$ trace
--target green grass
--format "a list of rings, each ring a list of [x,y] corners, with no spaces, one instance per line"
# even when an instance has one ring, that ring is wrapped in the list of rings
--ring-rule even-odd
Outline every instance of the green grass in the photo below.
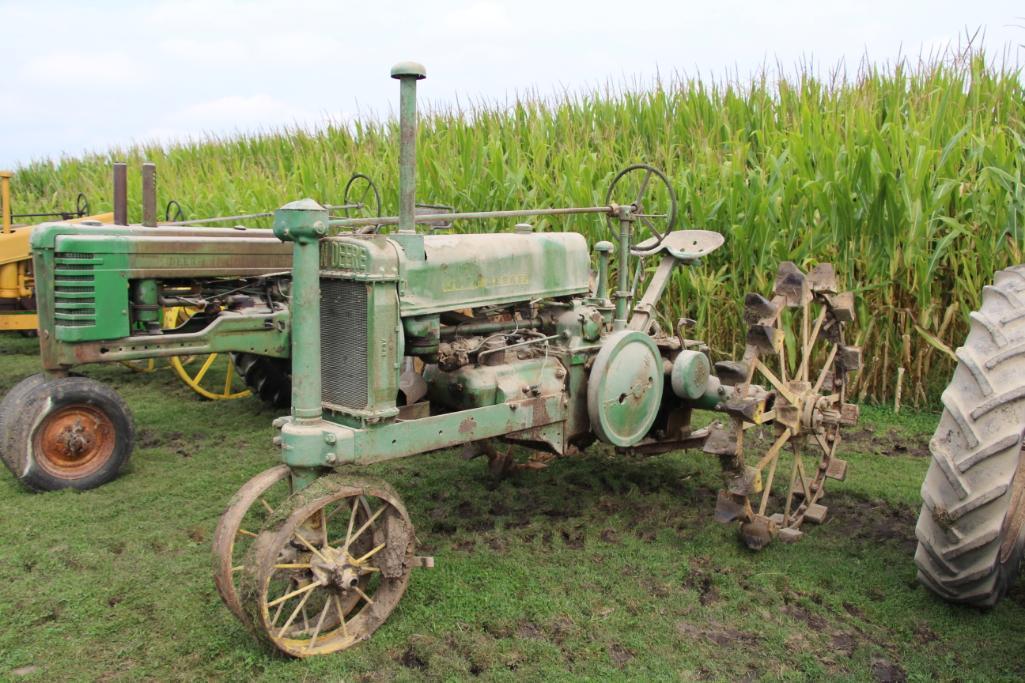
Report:
[[[937,418],[928,412],[899,415],[868,407],[844,455],[851,461],[848,481],[832,486],[830,520],[794,545],[776,544],[755,555],[739,545],[734,530],[711,521],[717,481],[715,464],[698,452],[643,459],[614,457],[600,449],[498,482],[486,474],[484,464],[445,452],[373,468],[398,488],[417,528],[419,552],[436,556],[436,569],[415,571],[406,597],[373,639],[346,653],[307,661],[289,661],[260,648],[220,603],[211,580],[210,541],[216,519],[233,492],[251,476],[275,463],[270,413],[254,399],[220,403],[201,402],[165,371],[143,376],[116,365],[84,369],[122,392],[135,414],[140,443],[124,477],[91,492],[27,493],[5,474],[0,485],[0,680],[453,680],[477,675],[488,680],[674,679],[863,680],[904,673],[912,680],[1019,679],[1024,676],[1025,592],[1020,587],[989,613],[948,606],[916,584],[912,559],[919,486],[928,461],[914,451],[924,446]],[[34,342],[7,335],[0,339],[0,391],[37,369]]]
[[[805,267],[830,260],[857,295],[860,326],[856,341],[864,346],[867,364],[857,394],[881,402],[893,401],[898,367],[905,367],[904,403],[933,406],[952,369],[952,361],[929,340],[938,339],[952,349],[960,344],[983,287],[1000,267],[1023,261],[1025,98],[1019,71],[968,51],[927,62],[865,67],[847,77],[825,81],[809,73],[787,76],[766,73],[750,82],[719,82],[674,78],[632,90],[609,88],[551,99],[528,96],[507,107],[472,101],[461,110],[434,111],[423,119],[419,137],[418,198],[467,210],[506,209],[521,206],[590,206],[603,201],[606,188],[617,168],[642,160],[663,168],[674,182],[682,225],[722,231],[728,243],[702,268],[678,274],[668,297],[670,321],[687,314],[720,356],[735,356],[744,340],[739,305],[747,291],[768,292],[779,261],[792,260]],[[397,148],[395,122],[360,121],[349,127],[330,127],[321,131],[292,130],[232,139],[200,139],[167,149],[149,144],[79,158],[34,162],[18,168],[12,184],[16,204],[26,210],[72,205],[77,192],[85,192],[98,210],[111,206],[110,161],[125,160],[135,169],[145,159],[159,164],[161,201],[180,199],[191,218],[271,209],[303,195],[337,202],[348,175],[356,169],[372,175],[381,184],[387,212],[395,211]],[[593,241],[609,236],[601,219],[578,217],[562,221],[541,220],[542,227],[583,231]],[[131,216],[140,219],[139,173],[130,175]],[[511,222],[486,224],[483,229],[511,229]]]

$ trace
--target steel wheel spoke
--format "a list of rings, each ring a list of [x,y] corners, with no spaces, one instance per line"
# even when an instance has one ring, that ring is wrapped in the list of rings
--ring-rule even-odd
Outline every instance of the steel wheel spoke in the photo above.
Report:
[[[320,559],[327,563],[331,562],[315,547],[300,534],[297,529],[294,535],[315,555]]]
[[[368,605],[374,605],[374,600],[369,597],[364,591],[357,586],[354,586],[353,589],[356,592],[365,600]]]
[[[330,606],[330,601],[325,601],[324,607],[322,609],[313,634],[307,647],[307,651],[312,650],[315,644],[321,630],[325,617]]]
[[[335,604],[338,616],[343,633],[347,638],[349,635],[347,625],[339,596],[336,594],[332,594],[332,598]]]
[[[284,602],[303,593],[307,593],[315,588],[320,584],[316,582],[313,582],[294,591],[292,591],[268,603],[266,607],[271,607]]]
[[[828,371],[829,371],[835,358],[837,351],[837,345],[833,344],[829,354],[816,380],[813,390],[814,393],[819,393],[821,389]]]
[[[218,354],[216,353],[211,353],[195,376],[194,381],[197,385],[201,384],[203,378],[212,365]]]
[[[755,465],[754,469],[759,471],[763,469],[765,465],[772,461],[778,460],[778,455],[780,451],[789,439],[792,433],[790,428],[785,428],[775,442],[759,462]]]
[[[799,372],[804,381],[808,381],[812,352],[814,345],[818,338],[827,313],[827,309],[824,305],[808,338],[804,343],[802,351],[802,360]]]
[[[231,391],[231,386],[233,378],[234,370],[234,363],[229,360],[227,365],[226,376],[224,387],[224,392],[223,392],[225,396],[230,395]]]
[[[788,492],[784,509],[783,518],[783,526],[790,526],[790,513],[792,505],[795,485],[797,477],[798,463],[796,456],[795,458],[791,473]]]
[[[382,543],[377,546],[359,558],[352,561],[355,564],[360,564],[367,560],[385,547],[387,543]]]
[[[302,611],[305,605],[312,593],[312,589],[316,588],[319,584],[315,583],[311,583],[307,589],[301,600],[290,615],[289,618],[279,631],[278,637],[282,637],[286,632],[293,622],[298,614]]]
[[[370,527],[375,520],[383,513],[387,506],[383,504],[349,539],[348,538],[343,548],[347,552],[350,546],[366,529]]]
[[[773,387],[782,396],[792,403],[796,403],[797,399],[784,384],[772,371],[760,361],[756,361],[756,366],[759,371],[769,382]]]
[[[270,622],[272,627],[275,626],[285,605],[285,602],[280,602]],[[295,579],[289,578],[289,585],[296,583]]]
[[[762,494],[758,510],[758,515],[764,515],[766,510],[769,497],[771,495],[771,491],[779,459],[778,456],[771,461],[769,470]]]

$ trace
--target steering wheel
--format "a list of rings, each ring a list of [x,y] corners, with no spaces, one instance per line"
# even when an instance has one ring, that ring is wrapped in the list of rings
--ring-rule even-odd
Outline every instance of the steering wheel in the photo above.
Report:
[[[165,210],[165,222],[176,222],[184,220],[184,213],[178,201],[173,199],[168,201]]]
[[[80,218],[90,214],[90,205],[84,193],[79,193],[76,200],[76,215]]]
[[[342,202],[347,207],[341,210],[346,218],[360,218],[381,217],[382,209],[380,194],[375,184],[367,175],[360,173],[354,173],[345,185]],[[375,224],[362,227],[359,231],[375,232],[379,229],[380,225]]]
[[[610,185],[604,203],[609,206],[632,206],[631,214],[634,218],[634,243],[655,239],[650,246],[656,246],[674,229],[677,216],[677,201],[675,193],[670,182],[663,172],[647,164],[633,164],[620,171],[615,177]],[[619,234],[618,220],[610,213],[606,218],[610,230],[615,234]]]

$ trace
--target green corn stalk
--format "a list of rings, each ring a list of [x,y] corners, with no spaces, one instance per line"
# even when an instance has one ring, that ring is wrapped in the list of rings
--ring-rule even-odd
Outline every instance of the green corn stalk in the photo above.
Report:
[[[825,81],[808,72],[780,78],[766,72],[747,83],[679,78],[634,88],[604,88],[552,98],[528,95],[507,106],[475,101],[457,108],[426,110],[419,133],[418,200],[471,210],[598,204],[617,169],[640,160],[662,168],[673,179],[680,204],[680,226],[721,230],[727,245],[700,267],[678,274],[668,295],[668,321],[686,316],[698,321],[693,334],[708,340],[717,359],[736,356],[744,343],[740,306],[746,291],[769,292],[778,262],[789,259],[804,267],[830,260],[855,294],[862,326],[877,320],[871,334],[861,334],[867,366],[858,379],[857,394],[878,402],[892,399],[897,365],[906,364],[904,394],[913,404],[936,401],[953,363],[939,348],[956,348],[967,333],[968,316],[996,270],[1024,259],[1025,227],[1023,92],[1019,70],[991,63],[980,53],[968,53],[916,64],[863,68],[854,76]],[[193,217],[274,208],[293,198],[311,196],[325,202],[338,201],[348,175],[358,169],[380,182],[386,213],[396,212],[397,123],[364,119],[315,131],[300,128],[228,138],[200,138],[172,146],[142,145],[82,157],[31,162],[17,169],[12,188],[20,210],[39,210],[68,204],[82,190],[98,209],[110,209],[110,161],[123,160],[135,167],[144,160],[158,163],[161,199],[179,198]],[[536,222],[544,230],[580,230],[593,241],[610,237],[603,219],[582,216]],[[140,216],[138,174],[130,174],[130,216]],[[462,230],[506,230],[512,226],[496,221],[458,226]],[[904,336],[926,341],[905,349]]]

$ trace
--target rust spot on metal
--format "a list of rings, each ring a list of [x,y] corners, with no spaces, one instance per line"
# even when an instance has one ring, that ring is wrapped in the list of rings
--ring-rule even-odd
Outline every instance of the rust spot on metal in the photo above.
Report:
[[[467,435],[472,434],[476,431],[477,423],[473,417],[468,417],[460,423],[458,431],[462,435]]]
[[[116,439],[113,423],[107,415],[93,406],[73,405],[61,409],[46,417],[34,438],[34,449],[39,466],[50,473],[63,478],[79,478],[93,474],[107,462],[113,453]]]

